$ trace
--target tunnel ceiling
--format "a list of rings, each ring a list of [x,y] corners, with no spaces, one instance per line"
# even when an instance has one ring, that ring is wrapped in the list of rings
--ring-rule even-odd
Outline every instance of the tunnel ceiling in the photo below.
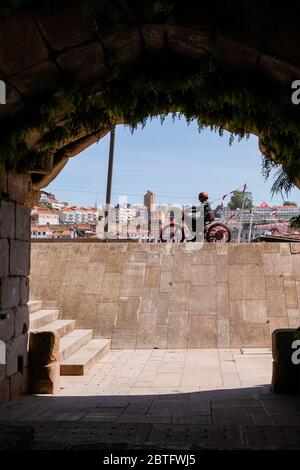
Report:
[[[134,127],[149,116],[163,115],[170,112],[181,112],[188,120],[197,119],[199,127],[212,126],[221,131],[226,129],[242,137],[248,133],[255,133],[259,138],[259,146],[269,162],[277,161],[297,185],[300,174],[300,124],[298,107],[291,103],[291,82],[300,78],[300,57],[298,47],[300,40],[299,18],[300,7],[294,2],[287,1],[279,7],[273,1],[235,0],[209,2],[170,0],[108,0],[43,0],[9,0],[0,3],[0,77],[7,85],[7,104],[0,106],[0,161],[3,166],[14,171],[31,173],[35,189],[44,187],[58,174],[70,157],[75,155],[107,133],[114,124],[126,123]]]

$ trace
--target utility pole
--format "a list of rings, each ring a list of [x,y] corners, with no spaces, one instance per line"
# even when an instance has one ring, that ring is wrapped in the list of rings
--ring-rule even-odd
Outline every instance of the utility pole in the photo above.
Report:
[[[105,220],[104,233],[104,237],[108,242],[108,226],[109,208],[111,201],[112,178],[113,168],[114,151],[115,137],[115,127],[113,127],[110,133],[110,139],[109,156],[108,167],[107,180],[106,199]]]
[[[241,210],[240,223],[238,234],[238,241],[236,242],[240,243],[242,228],[243,221],[244,207],[245,201],[246,189],[246,184],[244,185],[243,194],[242,206]]]

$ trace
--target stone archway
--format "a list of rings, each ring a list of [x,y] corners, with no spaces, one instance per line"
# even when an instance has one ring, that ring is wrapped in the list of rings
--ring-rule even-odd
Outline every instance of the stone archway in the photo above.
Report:
[[[179,111],[191,119],[199,119],[199,124],[228,129],[237,134],[253,133],[258,136],[260,149],[269,159],[281,164],[296,185],[300,174],[298,151],[300,144],[298,107],[291,104],[291,82],[300,78],[300,63],[297,48],[299,33],[297,18],[299,6],[275,8],[271,1],[219,2],[217,6],[208,2],[200,7],[195,0],[184,6],[179,0],[144,1],[142,7],[138,1],[116,0],[112,2],[92,0],[88,1],[47,1],[42,8],[38,1],[32,0],[11,7],[8,1],[0,10],[0,79],[6,83],[7,104],[0,107],[1,170],[1,320],[7,345],[7,363],[1,370],[1,396],[6,400],[22,390],[26,383],[26,375],[17,367],[22,363],[26,369],[26,343],[29,260],[29,209],[39,189],[47,185],[62,169],[70,158],[103,136],[117,123],[127,123],[134,126],[149,116]]]

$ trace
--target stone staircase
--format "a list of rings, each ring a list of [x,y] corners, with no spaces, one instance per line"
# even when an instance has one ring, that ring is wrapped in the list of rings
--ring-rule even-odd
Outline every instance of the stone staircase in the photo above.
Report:
[[[58,333],[60,337],[59,359],[60,365],[60,375],[83,375],[110,349],[111,339],[93,339],[93,329],[76,329],[76,320],[59,319],[59,309],[42,301],[33,300],[28,303],[30,315],[30,331],[54,331]]]

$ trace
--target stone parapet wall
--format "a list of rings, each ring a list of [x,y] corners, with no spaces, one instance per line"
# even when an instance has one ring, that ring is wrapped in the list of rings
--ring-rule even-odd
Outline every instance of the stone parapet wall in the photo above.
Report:
[[[0,331],[1,349],[4,353],[0,358],[0,404],[16,398],[27,390],[27,349],[29,318],[28,306],[29,290],[30,250],[30,210],[27,206],[31,196],[31,179],[29,175],[17,175],[0,172]]]
[[[186,244],[92,243],[44,243],[32,244],[31,275],[31,298],[58,302],[62,318],[76,318],[78,327],[94,328],[95,337],[112,337],[112,348],[214,348],[269,347],[272,330],[277,328],[296,327],[300,325],[299,299],[300,295],[300,244],[276,243],[238,244],[206,244],[202,247],[195,243]]]

